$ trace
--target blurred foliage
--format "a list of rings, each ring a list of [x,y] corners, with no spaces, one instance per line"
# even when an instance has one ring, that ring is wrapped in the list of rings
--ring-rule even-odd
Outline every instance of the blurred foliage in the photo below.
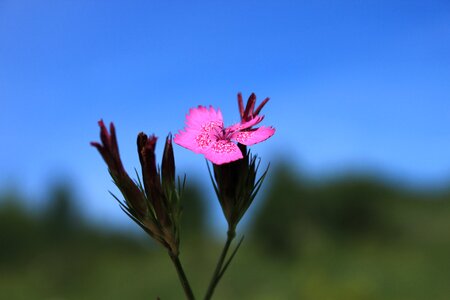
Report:
[[[315,182],[299,175],[283,165],[271,171],[264,195],[260,195],[261,204],[252,223],[245,229],[247,237],[231,267],[216,291],[216,299],[448,299],[450,275],[450,190],[419,191],[396,185],[376,177],[362,174],[343,176]],[[67,185],[53,187],[43,209],[32,211],[26,203],[31,203],[16,193],[4,193],[0,198],[0,299],[157,299],[184,299],[172,266],[164,250],[142,234],[109,231],[97,228],[85,220],[77,209],[75,195]],[[222,245],[205,230],[205,207],[200,190],[195,184],[187,187],[184,199],[181,257],[197,297],[201,298]]]

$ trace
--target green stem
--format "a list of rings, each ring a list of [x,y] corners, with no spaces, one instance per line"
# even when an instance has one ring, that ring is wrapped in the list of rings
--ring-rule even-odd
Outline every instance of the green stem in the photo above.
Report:
[[[231,244],[231,243],[235,236],[235,231],[233,230],[229,230],[227,234],[227,239],[219,259],[212,277],[206,294],[204,298],[206,300],[210,300],[214,292],[214,290],[218,283],[221,277],[222,270],[224,262]]]
[[[187,278],[180,261],[178,255],[172,255],[170,252],[169,255],[175,267],[180,281],[184,290],[187,299],[190,300],[195,300],[195,299],[194,295]]]

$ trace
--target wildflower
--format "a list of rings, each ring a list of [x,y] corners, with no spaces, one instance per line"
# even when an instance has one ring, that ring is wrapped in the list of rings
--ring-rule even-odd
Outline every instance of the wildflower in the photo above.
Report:
[[[228,163],[241,159],[246,154],[241,151],[236,143],[248,146],[261,142],[271,137],[275,133],[275,128],[263,126],[252,130],[252,127],[260,123],[264,118],[260,116],[256,116],[247,120],[242,120],[241,122],[228,127],[224,127],[223,117],[220,109],[216,110],[212,107],[207,108],[203,106],[197,106],[199,107],[190,109],[189,113],[186,117],[186,126],[183,132],[181,129],[178,134],[175,135],[174,142],[192,151],[205,155],[205,158],[217,165]]]
[[[225,128],[221,111],[210,107],[199,106],[191,109],[186,117],[186,127],[175,136],[174,142],[194,152],[202,154],[213,163],[213,174],[210,173],[216,193],[229,226],[230,234],[234,234],[235,227],[248,209],[260,187],[267,171],[258,179],[257,174],[259,163],[256,156],[251,155],[246,147],[261,142],[271,137],[276,130],[272,127],[263,126],[255,128],[265,117],[259,115],[263,106],[269,101],[268,97],[255,109],[256,98],[255,93],[251,95],[245,108],[242,99],[242,95],[238,93],[238,103],[241,121],[238,123]]]
[[[268,171],[268,167],[258,179],[257,176],[260,160],[249,152],[246,147],[265,140],[273,135],[276,130],[271,127],[252,128],[261,122],[264,117],[259,115],[260,111],[269,100],[267,97],[255,110],[256,96],[252,93],[244,109],[242,94],[238,93],[238,104],[241,122],[224,129],[221,117],[213,114],[211,120],[203,120],[196,123],[188,118],[187,123],[188,127],[186,131],[181,133],[186,139],[179,139],[186,144],[178,143],[194,151],[199,147],[194,143],[189,143],[189,138],[193,136],[196,142],[204,133],[203,126],[207,127],[215,118],[220,120],[214,124],[215,129],[214,135],[208,134],[208,146],[205,153],[201,147],[199,153],[203,153],[213,162],[213,173],[208,163],[208,169],[215,191],[228,225],[227,238],[206,294],[205,299],[211,299],[215,288],[238,250],[242,242],[242,237],[229,257],[225,260],[231,244],[236,234],[236,227],[250,206],[260,189]],[[240,158],[226,163],[218,163],[207,156],[214,147],[214,143],[224,140],[234,145],[231,140],[238,142],[236,146],[239,150]],[[194,117],[195,122],[202,118]],[[216,112],[210,108],[209,112]],[[195,131],[200,126],[200,130]]]
[[[233,234],[237,225],[253,201],[262,184],[267,172],[267,168],[259,178],[257,176],[259,165],[259,161],[256,155],[252,155],[246,147],[255,143],[251,143],[260,140],[262,141],[273,135],[275,130],[271,127],[265,127],[253,128],[251,127],[261,122],[264,117],[259,115],[263,107],[270,99],[266,98],[255,111],[256,95],[251,93],[245,109],[243,103],[241,94],[239,92],[238,97],[238,105],[241,119],[241,123],[231,126],[231,131],[238,127],[238,147],[243,156],[242,159],[225,164],[213,164],[213,170],[212,174],[210,173],[214,188],[229,226],[229,234]]]

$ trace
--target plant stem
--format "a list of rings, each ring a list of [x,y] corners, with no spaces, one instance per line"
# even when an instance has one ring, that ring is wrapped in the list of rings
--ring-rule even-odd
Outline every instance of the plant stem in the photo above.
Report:
[[[170,252],[169,255],[175,267],[180,281],[183,287],[186,296],[188,300],[195,300],[195,298],[192,290],[189,283],[182,266],[180,261],[178,255],[172,255]]]
[[[212,277],[206,294],[204,298],[206,300],[210,300],[214,292],[214,290],[218,283],[221,277],[222,270],[224,262],[231,244],[231,243],[235,236],[235,231],[233,230],[228,230],[226,243],[225,244],[221,254]]]

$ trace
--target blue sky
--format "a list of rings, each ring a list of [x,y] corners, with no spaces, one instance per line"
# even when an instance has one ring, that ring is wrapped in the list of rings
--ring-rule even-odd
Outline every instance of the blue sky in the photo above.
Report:
[[[254,147],[265,161],[287,160],[311,175],[329,174],[344,169],[373,169],[398,179],[421,184],[432,184],[448,181],[450,174],[450,2],[445,1],[216,1],[42,1],[0,0],[0,189],[22,185],[28,195],[41,195],[50,181],[62,176],[74,181],[81,196],[87,200],[81,205],[96,212],[101,209],[105,221],[116,218],[117,207],[105,191],[113,188],[99,155],[89,146],[89,142],[98,139],[97,119],[115,122],[123,159],[129,170],[138,165],[134,139],[140,130],[162,137],[183,127],[184,117],[189,108],[200,104],[221,107],[228,125],[238,120],[236,94],[239,90],[246,96],[255,91],[260,100],[268,96],[272,98],[265,110],[265,124],[275,126],[278,133],[270,140]],[[182,148],[176,148],[178,168],[202,179],[207,175],[203,158]]]

